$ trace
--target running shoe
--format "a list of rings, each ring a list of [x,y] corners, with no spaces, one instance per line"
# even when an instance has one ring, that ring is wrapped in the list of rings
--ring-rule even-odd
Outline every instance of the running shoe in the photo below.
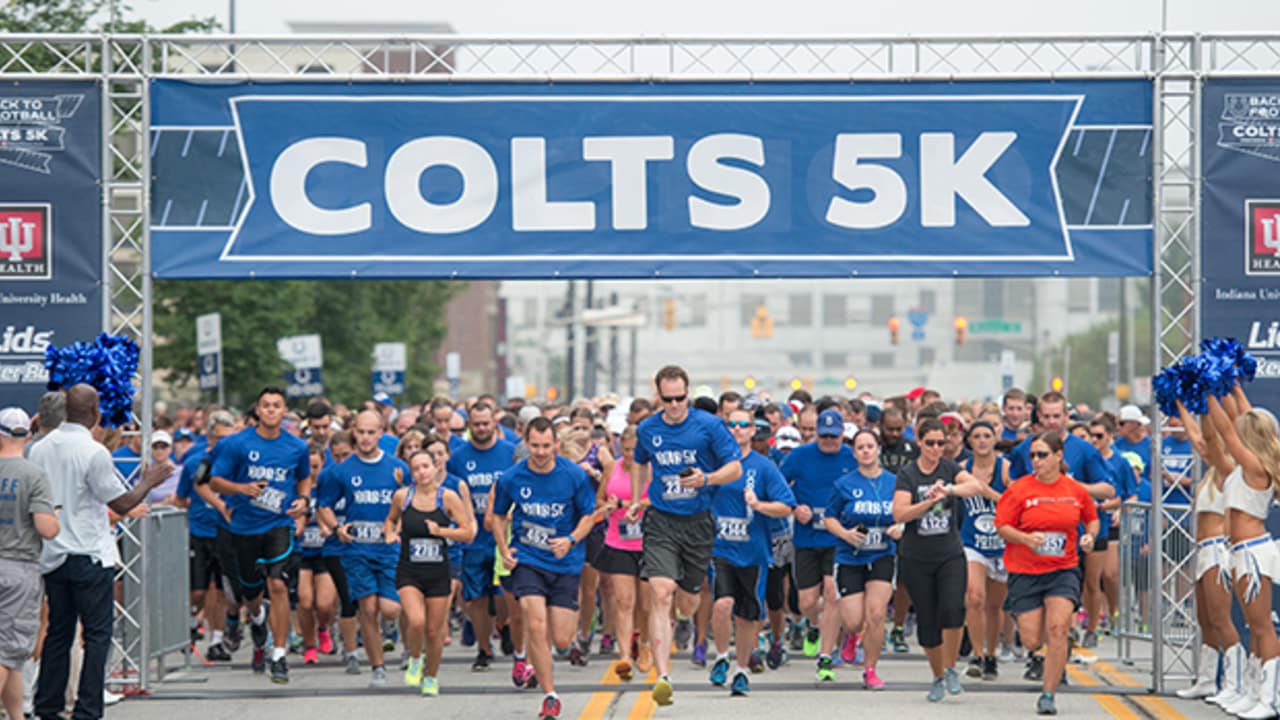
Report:
[[[869,668],[863,671],[863,680],[865,689],[875,691],[882,690],[885,686],[885,682],[879,678],[874,668]]]
[[[438,678],[431,676],[425,676],[423,679],[420,687],[422,696],[433,697],[438,696],[439,692],[439,687]]]
[[[944,683],[949,694],[958,695],[964,693],[959,674],[954,667],[948,667],[944,672]]]
[[[514,687],[520,688],[524,687],[525,671],[527,664],[526,660],[518,658],[514,661],[511,676]]]
[[[789,619],[789,628],[788,632],[790,640],[790,647],[792,651],[802,651],[803,647],[804,639],[803,621],[791,623]]]
[[[305,648],[301,635],[290,630],[287,643],[288,652],[292,654],[301,654]]]
[[[976,679],[982,677],[985,658],[975,655],[970,660],[966,669],[966,676]]]
[[[730,666],[729,660],[725,657],[716,658],[709,676],[710,683],[717,686],[722,686],[725,684]]]
[[[358,656],[354,653],[349,653],[345,655],[344,664],[344,673],[350,675],[358,675],[361,671]]]
[[[1036,715],[1057,715],[1054,694],[1046,691],[1041,693],[1036,703]]]
[[[385,667],[380,666],[378,667],[372,668],[370,681],[369,682],[369,687],[376,688],[386,687],[388,682],[387,673]]]
[[[509,625],[503,625],[499,631],[499,637],[501,650],[504,656],[510,656],[514,654],[514,643]]]
[[[607,633],[603,633],[601,637],[599,649],[599,655],[607,657],[616,653],[616,644],[613,636]]]
[[[705,667],[707,662],[706,653],[707,644],[705,640],[695,645],[691,656],[691,663],[699,667]]]
[[[252,672],[259,674],[266,672],[266,658],[265,649],[261,647],[255,647],[252,654],[251,666]]]
[[[861,642],[861,638],[859,637],[856,647],[855,655],[853,664],[860,665],[864,664],[865,660],[865,654],[863,646]]]
[[[857,658],[858,635],[852,634],[846,634],[840,652],[841,659],[846,664],[854,664]]]
[[[286,684],[290,681],[286,659],[284,656],[270,662],[270,678],[272,683],[279,684]]]
[[[1032,654],[1028,662],[1027,667],[1022,679],[1029,681],[1038,682],[1043,681],[1044,663],[1043,657]]]
[[[660,677],[656,682],[651,691],[651,697],[655,704],[659,706],[668,706],[673,704],[673,687],[669,679],[665,677]]]
[[[383,651],[386,652],[390,652],[394,650],[398,637],[398,630],[388,635],[384,635],[382,643]]]
[[[251,636],[252,641],[255,648],[264,648],[267,644],[269,635],[265,620],[262,624],[250,624]]]
[[[308,647],[303,650],[302,655],[304,664],[316,664],[318,661],[318,651],[316,647]]]
[[[407,687],[417,687],[422,684],[423,676],[423,660],[421,657],[413,658],[411,657],[407,668],[404,673],[404,682]]]
[[[471,667],[472,671],[475,672],[488,671],[491,666],[492,658],[491,654],[481,649],[477,654],[476,658]]]
[[[803,648],[803,652],[806,657],[815,657],[819,653],[820,647],[820,629],[815,627],[810,627],[805,635]]]
[[[631,662],[625,659],[619,659],[614,663],[613,668],[615,674],[623,681],[628,681],[632,679],[633,675],[633,670]]]
[[[537,680],[536,673],[532,664],[530,663],[526,663],[524,671],[524,681],[523,686],[527,689],[534,689],[537,685]]]
[[[930,690],[927,696],[927,701],[935,703],[940,702],[945,698],[946,690],[943,678],[935,678],[932,682]]]
[[[982,678],[985,681],[995,681],[999,676],[997,659],[991,655],[983,659]]]
[[[473,626],[469,619],[464,619],[462,627],[462,643],[464,647],[470,647],[476,644],[476,638]]]
[[[205,655],[206,660],[213,662],[229,662],[232,658],[224,643],[220,642],[209,645]]]
[[[333,654],[336,648],[329,630],[326,628],[318,630],[318,649],[320,653],[326,655]]]
[[[571,665],[579,667],[585,667],[588,663],[587,655],[583,651],[581,645],[581,641],[577,641],[571,644],[569,651],[568,658]]]
[[[900,627],[894,627],[890,634],[890,642],[895,653],[906,653],[910,650],[905,638],[904,628]]]
[[[765,653],[759,648],[754,648],[749,657],[747,669],[753,674],[759,674],[764,672],[766,664],[765,661]]]
[[[1096,631],[1086,631],[1081,642],[1081,647],[1088,649],[1096,648],[1098,644],[1098,637]]]
[[[746,696],[750,693],[749,679],[747,674],[739,671],[733,677],[731,685],[731,696]]]
[[[784,646],[781,642],[774,642],[771,646],[766,656],[766,663],[769,669],[775,670],[787,661],[787,652]]]
[[[1007,643],[1002,642],[1000,648],[998,659],[999,663],[1013,663],[1016,659],[1012,647]]]
[[[817,666],[816,679],[818,683],[833,682],[835,678],[832,661],[830,657],[822,656],[817,660]]]
[[[557,697],[551,696],[546,696],[543,701],[539,717],[542,720],[551,720],[559,717],[561,710],[561,702]]]
[[[226,630],[224,636],[224,642],[229,652],[233,653],[238,650],[243,639],[243,627],[238,618],[228,617],[226,624]]]
[[[654,666],[653,656],[651,646],[647,643],[643,643],[634,657],[636,658],[636,668],[642,673],[648,673]]]
[[[679,650],[683,650],[687,649],[692,638],[693,632],[692,621],[688,618],[682,618],[676,620],[673,638],[675,644]]]

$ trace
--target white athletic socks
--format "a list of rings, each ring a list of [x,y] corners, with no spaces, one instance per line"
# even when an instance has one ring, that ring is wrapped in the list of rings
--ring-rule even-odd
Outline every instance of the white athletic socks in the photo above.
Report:
[[[283,658],[286,656],[286,649],[282,647],[273,647],[272,650],[271,661],[274,662]]]
[[[251,622],[255,625],[261,625],[266,621],[267,614],[265,605],[259,605],[258,609],[255,615],[251,618]]]

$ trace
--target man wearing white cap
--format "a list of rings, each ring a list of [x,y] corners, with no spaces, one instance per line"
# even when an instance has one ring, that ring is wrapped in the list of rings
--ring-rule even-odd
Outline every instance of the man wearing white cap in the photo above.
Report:
[[[52,539],[59,531],[51,489],[45,472],[38,466],[22,458],[23,447],[28,438],[30,422],[26,413],[18,407],[0,409],[0,695],[9,718],[23,718],[23,685],[21,669],[34,650],[38,632],[43,588],[40,575],[39,558],[43,539]]]
[[[1150,422],[1149,418],[1135,405],[1130,404],[1121,407],[1118,413],[1118,428],[1113,444],[1115,451],[1119,453],[1132,452],[1136,453],[1142,458],[1144,467],[1142,474],[1143,480],[1150,481],[1149,467],[1151,460],[1151,442],[1148,430]]]

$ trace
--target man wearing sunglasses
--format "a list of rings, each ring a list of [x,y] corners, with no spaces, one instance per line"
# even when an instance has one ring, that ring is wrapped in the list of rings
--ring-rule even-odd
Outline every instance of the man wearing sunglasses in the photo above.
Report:
[[[643,515],[644,542],[640,575],[649,582],[652,599],[650,614],[651,640],[658,677],[651,694],[657,705],[671,705],[673,689],[669,675],[672,632],[669,620],[673,602],[681,615],[690,616],[697,610],[701,588],[712,556],[716,527],[711,511],[712,487],[736,481],[742,473],[740,447],[719,416],[689,409],[689,379],[685,369],[672,365],[660,369],[654,379],[662,412],[643,421],[638,428],[632,479],[632,498],[643,497],[642,489],[647,483],[650,506]],[[633,503],[627,517],[633,522],[640,512],[640,503]]]

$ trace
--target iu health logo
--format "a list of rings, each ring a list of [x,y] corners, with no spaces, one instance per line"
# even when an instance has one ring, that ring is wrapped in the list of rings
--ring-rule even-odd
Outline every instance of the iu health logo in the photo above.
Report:
[[[0,204],[0,280],[49,280],[52,276],[51,247],[52,240],[49,204]]]
[[[1280,275],[1280,200],[1246,200],[1246,245],[1245,249],[1246,275]]]

